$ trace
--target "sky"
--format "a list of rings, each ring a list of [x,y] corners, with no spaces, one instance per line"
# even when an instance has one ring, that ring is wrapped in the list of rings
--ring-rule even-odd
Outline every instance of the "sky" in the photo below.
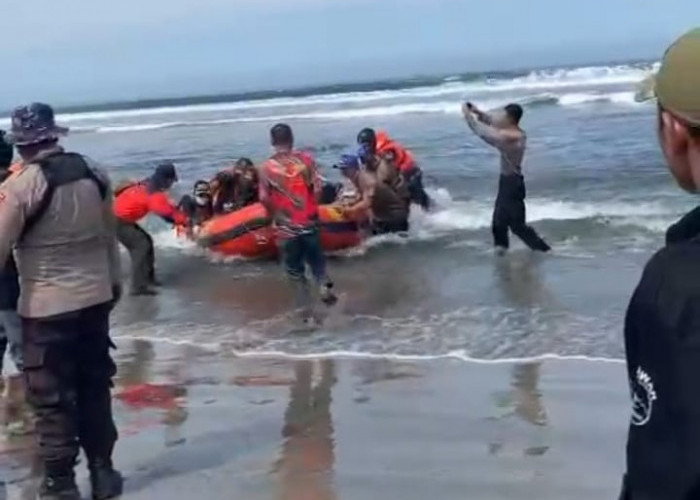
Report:
[[[0,82],[0,110],[23,102],[44,100],[58,105],[255,90],[438,73],[517,68],[639,58],[657,58],[676,36],[700,22],[699,0],[438,0],[55,0],[2,0],[3,36],[2,58],[5,78]]]

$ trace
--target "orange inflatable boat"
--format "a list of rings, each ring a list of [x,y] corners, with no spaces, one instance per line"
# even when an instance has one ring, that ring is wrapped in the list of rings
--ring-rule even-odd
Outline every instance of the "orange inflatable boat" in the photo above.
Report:
[[[269,213],[261,203],[256,203],[229,214],[216,216],[204,223],[201,229],[193,239],[201,246],[224,255],[252,258],[274,257],[278,251]],[[321,240],[324,250],[331,252],[341,250],[359,245],[363,239],[360,222],[346,219],[334,205],[321,205],[319,209],[321,228]]]

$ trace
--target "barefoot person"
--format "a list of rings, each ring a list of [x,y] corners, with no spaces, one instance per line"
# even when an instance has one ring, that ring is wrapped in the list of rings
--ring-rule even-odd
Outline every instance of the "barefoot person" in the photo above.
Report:
[[[498,116],[493,116],[482,111],[469,102],[463,106],[463,114],[471,130],[484,141],[499,150],[501,158],[499,187],[493,215],[492,226],[494,244],[499,251],[504,252],[509,248],[509,229],[533,250],[547,252],[552,248],[538,235],[534,229],[526,224],[526,211],[525,204],[526,192],[522,168],[527,138],[525,133],[519,126],[523,113],[522,107],[517,104],[508,104]]]
[[[276,153],[260,167],[260,200],[267,208],[272,218],[287,274],[296,289],[297,305],[302,310],[302,320],[307,323],[313,321],[311,295],[307,279],[305,265],[309,265],[313,276],[320,288],[320,299],[329,306],[338,301],[333,292],[333,284],[326,273],[326,263],[320,241],[317,197],[320,191],[320,182],[314,161],[309,155],[293,150],[294,139],[291,127],[285,124],[277,124],[271,130],[271,144]]]
[[[90,473],[93,500],[105,500],[119,496],[122,491],[122,477],[112,467],[112,452],[118,435],[112,416],[110,386],[116,367],[110,355],[109,314],[121,294],[119,261],[109,180],[89,159],[74,153],[67,153],[58,144],[60,136],[68,130],[56,126],[52,107],[35,103],[13,111],[11,139],[23,161],[23,168],[0,185],[0,262],[5,262],[14,247],[21,287],[18,309],[22,322],[24,369],[28,401],[35,410],[39,449],[44,475],[39,492],[39,500],[80,500],[81,496],[75,483],[74,469],[80,448],[84,451]]]
[[[700,361],[700,225],[686,224],[676,230],[665,247],[650,260],[629,305],[625,323],[625,342],[628,374],[633,406],[627,446],[627,468],[621,500],[687,500],[700,498]],[[658,100],[657,132],[661,147],[672,175],[682,189],[692,193],[700,192],[700,28],[679,38],[666,52],[655,82],[655,93]]]

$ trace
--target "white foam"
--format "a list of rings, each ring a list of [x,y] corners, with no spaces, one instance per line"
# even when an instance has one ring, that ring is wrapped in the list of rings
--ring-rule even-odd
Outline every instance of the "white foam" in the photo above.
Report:
[[[608,102],[618,104],[627,104],[636,106],[640,104],[635,101],[635,96],[634,92],[630,91],[628,92],[602,93],[574,93],[562,95],[558,99],[558,103],[564,106],[574,106],[598,102]]]
[[[568,69],[534,71],[525,76],[509,79],[496,79],[468,82],[459,82],[453,77],[439,85],[405,89],[359,92],[338,93],[297,98],[287,97],[248,101],[210,104],[174,106],[140,109],[71,113],[59,114],[58,120],[65,123],[94,123],[98,126],[117,129],[110,131],[127,131],[116,128],[131,125],[108,123],[116,119],[142,118],[183,114],[201,114],[304,106],[358,104],[387,100],[387,106],[371,106],[366,109],[377,110],[360,116],[382,116],[380,109],[395,109],[390,101],[413,99],[425,100],[449,95],[456,101],[462,100],[462,96],[498,92],[515,91],[519,93],[530,90],[553,90],[570,88],[628,84],[633,85],[644,79],[654,69],[624,65],[614,66],[596,66]],[[431,108],[407,112],[444,112],[445,103],[425,104]],[[620,93],[611,97],[611,102],[629,102],[629,97]],[[161,121],[141,126],[173,126]],[[577,99],[571,96],[564,98],[565,103]],[[8,119],[0,120],[3,126],[7,125]],[[460,111],[457,105],[455,112]]]
[[[645,203],[619,202],[588,203],[563,201],[538,198],[528,199],[528,219],[532,221],[561,220],[578,220],[599,217],[627,217],[626,223],[639,223],[646,228],[650,216],[671,216],[675,213],[661,203],[649,202]],[[491,223],[493,205],[484,202],[468,201],[441,201],[440,205],[445,208],[432,213],[424,213],[419,210],[413,210],[411,222],[417,235],[428,235],[457,230],[472,230],[489,227]]]
[[[346,257],[362,257],[372,248],[389,245],[404,245],[417,241],[431,241],[456,232],[477,230],[489,228],[491,224],[493,204],[482,201],[453,201],[448,190],[443,188],[428,191],[440,209],[426,213],[416,207],[411,211],[410,230],[407,235],[394,234],[371,237],[358,246],[334,254]],[[543,198],[533,198],[528,200],[528,220],[533,222],[552,221],[572,221],[596,218],[609,219],[608,223],[617,227],[634,226],[657,232],[663,232],[677,216],[676,211],[659,202],[649,202],[641,203],[618,201],[595,203],[554,200]],[[160,248],[176,249],[186,254],[208,258],[211,263],[224,264],[251,260],[242,257],[234,256],[222,256],[202,248],[186,238],[178,237],[172,229],[154,233],[154,244]],[[576,246],[573,240],[570,246]]]
[[[240,358],[255,359],[277,359],[300,360],[331,359],[376,359],[415,362],[426,362],[446,360],[455,360],[478,364],[491,365],[540,362],[545,361],[586,362],[621,364],[625,363],[625,359],[598,356],[578,355],[574,354],[570,355],[554,353],[545,353],[535,356],[502,358],[494,359],[472,357],[466,350],[456,350],[441,354],[408,354],[386,353],[341,350],[325,351],[306,353],[290,353],[276,350],[246,351],[231,349],[231,353]],[[174,339],[165,337],[130,335],[116,335],[115,340],[119,342],[125,340],[146,340],[153,343],[163,343],[180,346],[193,346],[206,350],[219,353],[226,350],[226,343],[212,342],[208,344],[186,339]]]
[[[338,121],[365,118],[372,118],[417,114],[443,114],[460,115],[462,106],[458,100],[453,101],[441,101],[426,103],[413,103],[333,110],[327,110],[270,115],[252,116],[206,120],[176,121],[114,125],[79,126],[72,129],[77,132],[116,133],[145,131],[188,126],[214,126],[241,123],[269,123],[277,121],[320,121],[327,120]],[[640,104],[635,102],[633,92],[618,92],[616,93],[575,93],[558,96],[551,93],[536,94],[518,97],[517,100],[525,105],[550,102],[564,106],[579,106],[592,103],[601,102],[640,106]],[[480,105],[486,109],[497,108],[513,100],[509,95],[503,97],[480,101]]]

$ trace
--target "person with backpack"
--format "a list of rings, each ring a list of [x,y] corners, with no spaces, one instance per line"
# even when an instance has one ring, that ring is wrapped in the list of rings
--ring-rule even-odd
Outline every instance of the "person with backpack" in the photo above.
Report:
[[[0,262],[5,262],[14,247],[21,288],[17,311],[21,317],[24,353],[24,374],[28,401],[35,411],[40,456],[43,463],[43,477],[38,495],[40,500],[79,500],[81,496],[76,485],[74,470],[80,447],[86,455],[94,500],[105,500],[119,496],[122,491],[122,476],[112,467],[112,451],[118,436],[112,415],[110,387],[116,368],[110,354],[109,315],[121,295],[120,268],[109,178],[89,159],[79,154],[66,152],[59,144],[59,139],[68,130],[56,125],[53,110],[48,104],[35,103],[14,109],[10,138],[23,162],[23,168],[0,185]]]
[[[117,221],[117,234],[119,242],[126,247],[130,254],[132,266],[131,296],[156,295],[155,287],[160,285],[155,275],[155,257],[153,240],[149,233],[137,223],[151,213],[157,215],[166,222],[182,227],[188,223],[188,217],[175,206],[166,193],[178,179],[175,166],[171,163],[163,163],[157,166],[153,175],[141,182],[133,182],[121,187],[115,192],[114,211]]]

